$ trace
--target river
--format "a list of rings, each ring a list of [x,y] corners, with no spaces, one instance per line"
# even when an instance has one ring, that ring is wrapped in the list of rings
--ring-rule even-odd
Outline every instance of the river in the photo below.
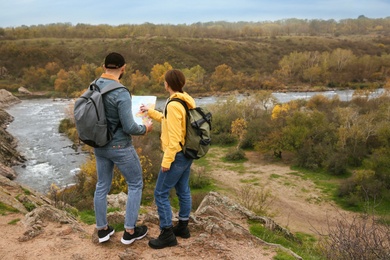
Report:
[[[81,153],[76,153],[72,147],[72,142],[64,135],[58,132],[60,120],[66,117],[66,112],[71,101],[55,101],[47,99],[33,99],[29,100],[24,100],[20,103],[12,106],[5,111],[14,117],[14,121],[9,124],[6,130],[18,140],[18,150],[24,155],[27,160],[24,164],[13,168],[18,173],[15,181],[28,186],[40,192],[45,193],[49,191],[51,184],[55,184],[60,187],[73,184],[75,175],[79,170],[80,165],[85,161],[85,155]]]
[[[65,187],[74,183],[74,177],[78,172],[81,165],[85,160],[85,154],[76,152],[72,147],[72,143],[65,135],[57,133],[60,121],[65,118],[69,105],[73,101],[63,100],[54,101],[49,99],[32,99],[23,101],[6,109],[8,113],[14,117],[14,121],[8,126],[7,131],[15,137],[18,141],[18,150],[25,156],[27,160],[23,165],[15,166],[14,168],[18,175],[15,181],[28,186],[40,192],[45,193],[49,191],[51,184],[55,184],[59,187]],[[274,93],[274,96],[282,103],[295,99],[308,99],[314,95],[321,94],[329,98],[338,95],[340,99],[346,101],[351,100],[353,91],[328,91],[326,92],[304,92]],[[205,105],[216,102],[222,99],[215,97],[195,98],[197,105]],[[165,99],[158,99],[155,107],[160,108],[164,107]],[[383,90],[378,90],[371,95],[376,96],[383,92]],[[245,99],[246,96],[240,95],[238,99]]]

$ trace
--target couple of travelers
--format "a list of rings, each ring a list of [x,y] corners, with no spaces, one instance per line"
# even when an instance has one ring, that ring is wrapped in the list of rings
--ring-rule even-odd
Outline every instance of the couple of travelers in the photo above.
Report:
[[[106,111],[106,115],[113,138],[109,143],[102,147],[94,148],[97,172],[97,182],[94,197],[94,206],[99,242],[107,242],[116,231],[107,222],[107,196],[110,190],[112,182],[114,165],[116,165],[125,179],[128,186],[128,193],[123,236],[120,241],[124,244],[130,244],[137,240],[144,238],[148,232],[148,227],[144,225],[136,226],[140,207],[143,184],[142,170],[139,158],[132,143],[132,135],[145,135],[152,130],[152,122],[147,122],[141,126],[134,121],[132,110],[132,101],[130,93],[125,88],[118,88],[104,95],[104,104]],[[166,114],[142,105],[139,109],[151,118],[161,123],[161,144],[163,156],[154,192],[154,196],[159,218],[160,234],[157,238],[149,240],[149,247],[157,249],[178,245],[176,237],[189,238],[190,234],[188,224],[192,203],[189,184],[190,168],[193,160],[184,156],[181,146],[184,142],[186,127],[186,111],[183,105],[178,102],[170,102],[165,108]],[[113,52],[107,55],[104,62],[104,73],[95,81],[101,90],[114,81],[119,81],[125,71],[126,63],[124,58],[121,54]],[[185,83],[185,76],[180,70],[169,70],[165,75],[164,88],[170,94],[168,99],[179,98],[187,103],[188,108],[195,108],[195,100],[183,90]],[[178,213],[179,221],[177,225],[173,226],[171,205],[169,199],[169,192],[174,187],[179,199],[180,208]]]

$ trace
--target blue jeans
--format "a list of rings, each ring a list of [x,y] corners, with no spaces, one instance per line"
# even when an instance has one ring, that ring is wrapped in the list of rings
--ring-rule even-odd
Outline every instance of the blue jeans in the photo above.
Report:
[[[143,184],[142,170],[139,158],[133,146],[122,148],[95,148],[95,152],[97,172],[97,182],[94,197],[94,204],[96,223],[96,228],[99,229],[103,228],[108,225],[107,216],[107,196],[110,190],[112,184],[114,164],[116,165],[126,180],[128,187],[128,196],[126,206],[126,210],[124,227],[127,229],[131,229],[135,228],[138,216],[141,200]]]
[[[161,229],[172,226],[172,212],[169,197],[170,191],[174,186],[179,200],[179,220],[188,220],[191,212],[192,202],[189,184],[190,168],[193,160],[185,157],[182,151],[176,154],[174,162],[172,163],[169,171],[163,172],[160,169],[154,193],[155,200],[159,216],[160,224]]]

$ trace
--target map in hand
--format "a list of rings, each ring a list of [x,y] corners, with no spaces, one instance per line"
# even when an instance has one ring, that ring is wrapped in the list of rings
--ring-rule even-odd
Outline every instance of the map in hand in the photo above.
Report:
[[[149,108],[154,110],[156,103],[157,97],[155,96],[132,96],[132,110],[134,119],[137,124],[145,124],[145,122],[151,121],[151,118],[147,116],[147,112],[144,112],[144,113],[140,111],[140,106],[143,104]]]

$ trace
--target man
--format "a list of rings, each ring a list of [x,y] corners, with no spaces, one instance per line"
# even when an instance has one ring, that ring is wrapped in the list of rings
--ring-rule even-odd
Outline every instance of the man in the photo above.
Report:
[[[132,102],[130,94],[125,88],[120,88],[109,92],[104,95],[104,102],[106,115],[111,133],[113,133],[113,138],[108,144],[103,147],[94,149],[96,159],[97,175],[97,182],[94,197],[94,203],[96,223],[96,227],[98,231],[99,243],[108,241],[115,231],[112,227],[108,225],[107,216],[107,196],[110,190],[112,182],[114,165],[116,165],[126,180],[128,187],[128,197],[126,205],[126,211],[124,227],[125,229],[121,242],[125,244],[132,244],[136,239],[141,239],[146,235],[148,230],[146,226],[136,226],[141,199],[143,183],[142,170],[139,158],[132,144],[132,135],[143,135],[152,130],[151,122],[144,125],[138,125],[134,120],[132,113]],[[126,65],[124,57],[120,54],[114,52],[107,55],[105,59],[104,66],[105,71],[95,83],[102,89],[114,81],[119,81],[125,70]]]

